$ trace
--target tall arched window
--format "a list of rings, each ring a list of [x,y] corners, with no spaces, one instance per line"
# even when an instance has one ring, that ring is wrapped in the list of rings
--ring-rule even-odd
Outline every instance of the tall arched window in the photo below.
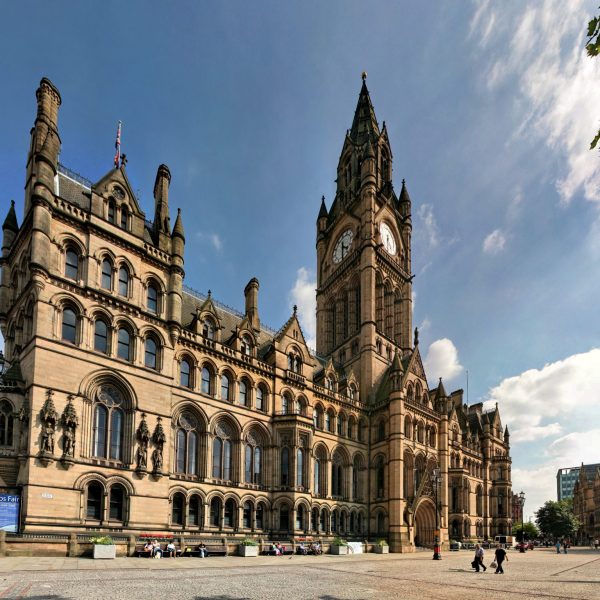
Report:
[[[6,401],[2,401],[0,404],[0,446],[7,446],[9,447],[13,445],[13,439],[14,419],[11,405]]]
[[[97,318],[94,324],[94,350],[107,354],[109,350],[108,326],[106,322],[101,318]]]
[[[377,497],[380,498],[384,497],[385,493],[385,466],[383,457],[379,456],[376,462],[376,467],[375,471],[376,479],[376,485]]]
[[[353,462],[352,481],[352,499],[355,501],[360,500],[361,496],[360,481],[360,474],[362,469],[362,465],[360,457],[356,455]]]
[[[224,527],[234,527],[235,523],[234,514],[235,516],[235,504],[233,498],[226,501],[224,509]]]
[[[287,486],[290,484],[289,471],[289,449],[286,447],[282,448],[280,457],[281,459],[281,486]]]
[[[319,531],[319,512],[318,508],[313,508],[311,514],[311,521],[312,529],[315,533]]]
[[[239,404],[243,406],[248,406],[248,385],[246,380],[242,379],[239,384]]]
[[[155,314],[159,313],[158,312],[158,289],[154,283],[149,283],[147,290],[147,310]]]
[[[344,418],[342,414],[339,414],[337,420],[337,432],[338,436],[343,436],[344,428]]]
[[[225,373],[221,377],[221,400],[232,401],[233,397],[231,382],[229,375]]]
[[[117,521],[121,522],[124,521],[126,492],[122,485],[116,484],[110,488],[109,503],[109,519],[112,521]]]
[[[260,529],[260,530],[264,529],[265,525],[264,520],[264,507],[263,503],[259,503],[256,508],[255,519],[255,521],[256,529]]]
[[[202,333],[204,337],[208,339],[213,340],[215,336],[215,326],[213,321],[209,318],[205,318],[203,322],[203,326]]]
[[[153,335],[149,335],[145,341],[145,367],[156,370],[158,367],[158,351],[159,345],[156,339]]]
[[[122,229],[127,230],[128,226],[128,213],[127,208],[123,205],[121,208],[121,223],[120,225]]]
[[[291,399],[287,393],[282,394],[282,414],[289,414],[290,411]]]
[[[231,441],[232,433],[228,425],[224,423],[219,423],[216,428],[215,435],[213,442],[213,477],[224,480],[231,480],[233,475],[232,468],[233,450]]]
[[[118,292],[120,296],[128,297],[129,293],[129,270],[124,266],[119,267],[118,288]]]
[[[298,448],[296,458],[296,486],[301,487],[305,487],[305,481],[304,458],[304,451],[302,448]]]
[[[173,525],[177,525],[182,526],[184,522],[185,498],[182,493],[177,493],[173,495],[172,504],[172,513],[171,520]]]
[[[191,365],[189,359],[183,358],[180,363],[180,385],[183,387],[190,388],[192,387],[191,372]]]
[[[75,310],[70,307],[63,308],[62,317],[62,340],[75,344],[77,341],[77,314]]]
[[[86,518],[93,520],[102,520],[104,491],[100,483],[96,481],[91,481],[87,487],[86,510]]]
[[[202,393],[213,396],[213,383],[212,385],[213,377],[213,372],[211,367],[204,365],[201,371],[201,389]]]
[[[118,344],[117,353],[118,357],[125,360],[130,361],[132,360],[131,343],[131,336],[130,332],[127,327],[121,326],[118,330],[118,338],[117,340]]]
[[[245,457],[244,461],[245,481],[248,483],[259,485],[263,482],[261,480],[262,470],[262,449],[259,440],[255,437],[253,433],[249,433],[246,438]]]
[[[321,463],[318,457],[317,459],[316,457],[314,465],[314,480],[313,485],[314,491],[313,489],[315,495],[318,496],[321,494],[321,472],[320,474],[321,468]]]
[[[333,456],[332,467],[332,495],[341,497],[343,494],[344,483],[343,478],[343,462],[341,457],[337,454]]]
[[[248,529],[252,528],[252,504],[249,502],[245,502],[243,508],[243,527]]]
[[[253,344],[251,338],[247,335],[243,335],[242,337],[240,349],[241,349],[241,353],[246,356],[250,356],[252,351]]]
[[[304,519],[305,521],[304,515],[305,513],[303,505],[298,505],[296,509],[296,517],[295,528],[299,530],[304,530]]]
[[[356,423],[354,417],[351,416],[348,421],[348,426],[347,435],[349,439],[354,439],[355,433],[355,425]]]
[[[94,407],[92,446],[92,454],[96,457],[122,461],[124,426],[123,398],[120,393],[114,386],[104,385],[97,391]]]
[[[196,526],[200,525],[201,521],[201,498],[197,495],[192,495],[189,501],[188,515],[187,526]]]
[[[110,291],[112,290],[112,278],[113,270],[111,261],[107,258],[105,258],[102,263],[101,286],[104,289]]]
[[[220,528],[221,524],[220,520],[221,508],[221,500],[217,497],[212,499],[210,506],[210,523],[212,527]]]
[[[79,256],[77,251],[73,248],[69,247],[65,254],[65,277],[74,280],[78,280],[79,262]]]
[[[289,507],[285,504],[281,506],[279,513],[279,529],[282,531],[289,531]]]
[[[176,444],[175,454],[176,456],[176,472],[192,475],[197,475],[198,471],[199,459],[198,455],[199,449],[199,426],[198,421],[194,415],[189,412],[184,412],[179,417],[175,440]]]
[[[256,409],[260,411],[265,411],[265,392],[263,386],[259,385],[256,390],[256,394],[255,405]]]
[[[377,432],[377,441],[383,441],[385,438],[386,433],[385,432],[385,422],[382,418],[378,423]]]
[[[333,431],[332,430],[332,416],[330,411],[326,411],[325,414],[325,430],[329,432]]]
[[[111,224],[116,224],[116,209],[114,201],[110,200],[108,203],[108,213],[107,211],[108,222],[113,223]]]

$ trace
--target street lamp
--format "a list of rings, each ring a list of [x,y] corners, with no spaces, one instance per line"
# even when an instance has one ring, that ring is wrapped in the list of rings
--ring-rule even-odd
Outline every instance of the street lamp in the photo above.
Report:
[[[521,539],[520,552],[525,553],[524,540],[524,510],[525,498],[525,494],[522,490],[519,494],[519,498],[521,513]]]
[[[434,538],[434,549],[433,560],[441,560],[440,543],[440,535],[438,503],[438,487],[441,481],[441,477],[440,470],[436,468],[432,472],[431,479],[434,490],[435,500],[435,506],[436,528]]]

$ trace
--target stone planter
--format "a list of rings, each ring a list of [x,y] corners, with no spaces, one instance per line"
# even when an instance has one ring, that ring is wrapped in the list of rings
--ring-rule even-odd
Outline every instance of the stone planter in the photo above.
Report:
[[[389,546],[387,545],[383,546],[379,545],[376,545],[375,547],[374,545],[375,553],[380,554],[389,554]]]
[[[93,559],[116,559],[116,545],[112,544],[111,545],[93,544]]]
[[[344,545],[345,546],[339,546],[331,545],[330,548],[330,554],[337,555],[347,555],[348,553],[348,547]]]
[[[239,545],[238,548],[238,552],[239,556],[250,557],[258,557],[258,552],[259,546]]]

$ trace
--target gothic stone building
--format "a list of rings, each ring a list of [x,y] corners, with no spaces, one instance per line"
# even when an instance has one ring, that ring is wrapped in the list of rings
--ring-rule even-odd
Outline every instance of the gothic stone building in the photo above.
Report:
[[[245,285],[245,312],[238,313],[184,287],[185,234],[180,211],[171,227],[169,199],[170,170],[159,165],[154,188],[154,220],[147,221],[121,163],[92,184],[59,164],[59,91],[45,78],[36,93],[37,109],[27,161],[23,222],[19,225],[13,204],[3,225],[0,323],[5,340],[6,365],[0,387],[0,473],[4,489],[21,494],[21,531],[158,531],[232,538],[246,536],[286,539],[307,536],[388,539],[393,552],[432,544],[438,515],[442,538],[483,538],[511,531],[511,467],[508,432],[503,430],[498,411],[464,404],[462,390],[447,394],[441,381],[430,389],[411,324],[411,202],[404,180],[399,195],[392,186],[392,154],[385,124],[380,129],[364,80],[352,124],[345,137],[337,171],[337,192],[328,211],[323,199],[317,220],[317,352],[308,349],[295,311],[277,332],[260,324],[257,279]],[[441,479],[434,489],[432,470],[438,469]]]
[[[587,544],[592,540],[596,540],[600,539],[600,465],[582,465],[579,471],[579,476],[575,483],[573,491],[573,511],[579,522],[579,529],[577,532],[577,541],[581,544]]]

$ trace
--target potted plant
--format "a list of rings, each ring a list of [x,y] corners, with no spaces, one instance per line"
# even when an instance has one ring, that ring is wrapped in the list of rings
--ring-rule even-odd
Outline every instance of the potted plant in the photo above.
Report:
[[[91,537],[89,542],[93,544],[93,559],[112,559],[116,558],[116,546],[110,536],[106,535],[104,536],[99,536]]]
[[[330,553],[337,555],[348,555],[348,548],[347,541],[339,537],[335,537],[330,546]]]
[[[386,540],[384,539],[380,539],[374,547],[375,551],[375,553],[382,554],[388,554],[389,552],[389,546]]]
[[[258,542],[250,538],[244,538],[239,544],[238,548],[238,552],[240,556],[250,557],[254,557],[258,556]]]

